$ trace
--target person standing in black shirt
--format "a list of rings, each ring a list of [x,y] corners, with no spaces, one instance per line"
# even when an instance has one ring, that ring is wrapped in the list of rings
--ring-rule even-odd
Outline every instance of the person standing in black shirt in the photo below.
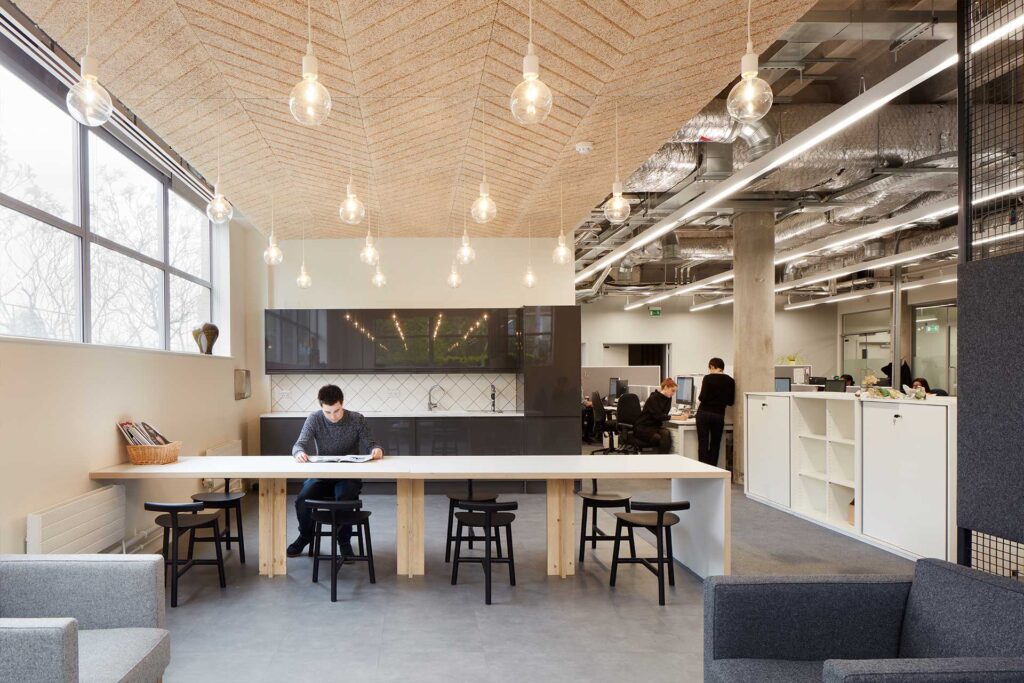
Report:
[[[722,359],[716,357],[709,360],[708,373],[703,379],[698,399],[699,404],[696,416],[696,426],[698,441],[698,458],[701,463],[717,466],[724,427],[724,419],[726,408],[734,404],[735,398],[735,380],[724,372],[725,365]]]
[[[645,402],[640,416],[634,426],[635,437],[641,444],[658,448],[659,453],[666,454],[671,451],[671,435],[668,429],[662,426],[664,422],[668,420],[673,398],[677,388],[676,382],[670,378],[666,378],[661,383],[660,389],[652,393]]]

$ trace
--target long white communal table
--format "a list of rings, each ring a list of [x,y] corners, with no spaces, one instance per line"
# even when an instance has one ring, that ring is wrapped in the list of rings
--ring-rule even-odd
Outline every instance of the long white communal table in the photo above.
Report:
[[[673,528],[673,548],[677,559],[700,577],[730,574],[730,473],[678,455],[530,455],[522,456],[397,456],[362,464],[319,464],[295,462],[290,456],[224,456],[184,457],[169,465],[115,465],[90,472],[91,480],[235,478],[259,479],[259,572],[268,577],[287,574],[286,480],[290,479],[321,478],[395,479],[397,483],[397,574],[410,577],[424,574],[424,481],[429,480],[545,480],[547,484],[547,575],[566,577],[575,573],[576,541],[573,483],[575,479],[670,479],[673,500],[689,500],[692,508],[680,514],[681,522]]]

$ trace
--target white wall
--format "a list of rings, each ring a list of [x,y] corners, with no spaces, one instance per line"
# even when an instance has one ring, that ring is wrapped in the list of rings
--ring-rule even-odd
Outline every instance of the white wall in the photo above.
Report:
[[[245,230],[234,225],[231,230],[230,336],[230,356],[208,356],[0,337],[0,553],[24,552],[25,515],[84,493],[103,484],[88,479],[89,470],[126,461],[125,445],[114,423],[127,419],[150,421],[169,437],[183,441],[182,454],[197,454],[218,443],[245,437],[245,426],[263,409],[253,399],[234,401],[233,372],[236,367],[246,367],[247,323],[243,304],[246,281]],[[185,502],[199,487],[199,480],[186,480],[128,484],[128,534],[149,528],[152,515],[141,510],[145,500]]]
[[[607,297],[596,302],[582,305],[582,340],[588,348],[587,366],[608,365],[602,354],[604,344],[653,343],[671,344],[671,374],[703,374],[711,357],[718,356],[726,361],[727,371],[731,371],[733,356],[732,307],[726,306],[693,313],[688,312],[689,300],[667,300],[662,303],[662,316],[651,318],[645,308],[624,312],[625,298]],[[828,376],[835,373],[836,326],[834,309],[819,307],[788,312],[780,309],[776,312],[775,335],[775,357],[790,353],[798,353],[815,367],[813,372]]]
[[[382,270],[389,281],[383,289],[377,289],[369,283],[374,270],[359,261],[358,255],[363,245],[363,239],[314,240],[306,242],[306,265],[313,282],[311,289],[301,291],[295,283],[301,261],[301,242],[287,241],[280,243],[285,255],[284,262],[274,268],[270,295],[273,308],[482,307],[516,307],[524,305],[571,305],[575,301],[572,265],[559,266],[552,263],[550,254],[557,242],[553,239],[533,239],[532,244],[532,265],[539,281],[533,289],[522,286],[522,278],[527,262],[528,240],[508,238],[473,239],[472,243],[477,253],[475,263],[460,267],[464,284],[455,290],[446,285],[455,245],[448,239],[426,238],[384,238],[379,243]]]

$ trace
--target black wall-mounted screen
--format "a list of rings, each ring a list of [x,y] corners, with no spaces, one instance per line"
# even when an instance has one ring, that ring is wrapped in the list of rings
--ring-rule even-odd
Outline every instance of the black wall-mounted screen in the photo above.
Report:
[[[520,309],[267,309],[265,315],[266,373],[313,372],[365,373],[402,371],[411,372],[443,372],[516,371],[520,368],[520,336],[522,314]]]

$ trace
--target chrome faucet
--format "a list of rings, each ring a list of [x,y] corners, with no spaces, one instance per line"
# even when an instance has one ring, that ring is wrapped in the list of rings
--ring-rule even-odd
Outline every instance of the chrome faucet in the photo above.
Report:
[[[432,411],[439,406],[439,402],[434,400],[433,397],[434,389],[440,389],[442,397],[446,393],[443,387],[442,388],[439,384],[435,384],[429,389],[428,394],[428,411]]]

